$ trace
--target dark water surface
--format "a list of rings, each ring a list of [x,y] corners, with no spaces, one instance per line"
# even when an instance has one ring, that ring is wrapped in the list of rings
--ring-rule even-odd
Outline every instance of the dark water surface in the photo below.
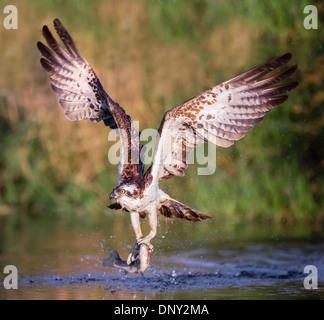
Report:
[[[324,244],[318,236],[316,240],[308,238],[281,239],[267,235],[263,237],[245,237],[236,232],[208,234],[197,240],[192,239],[194,228],[185,226],[178,231],[178,223],[174,223],[171,230],[160,225],[162,231],[154,242],[155,246],[150,266],[143,276],[130,274],[104,267],[100,265],[112,249],[117,249],[124,260],[130,251],[133,237],[130,231],[121,242],[117,240],[117,236],[106,234],[104,227],[82,228],[72,232],[62,227],[44,229],[42,235],[22,234],[23,239],[10,240],[12,251],[4,249],[0,256],[1,271],[5,265],[12,264],[18,268],[18,290],[5,290],[2,284],[5,274],[0,275],[0,299],[172,299],[324,299]],[[304,288],[304,280],[307,275],[304,271],[306,265],[315,265],[318,271],[318,289],[308,290]],[[252,235],[254,227],[246,233]],[[261,232],[259,227],[254,233]]]

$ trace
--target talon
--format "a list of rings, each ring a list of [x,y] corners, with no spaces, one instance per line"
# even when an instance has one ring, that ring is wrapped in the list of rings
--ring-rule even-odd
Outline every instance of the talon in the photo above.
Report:
[[[135,260],[135,258],[133,254],[131,252],[128,256],[127,260],[127,264],[129,265],[133,263]]]
[[[138,242],[139,241],[136,241],[132,251],[129,255],[127,259],[127,264],[129,265],[133,263],[137,258],[139,254],[139,247],[140,249]]]
[[[137,257],[138,257],[138,253],[135,253],[135,255],[132,251],[132,253],[130,253],[127,259],[127,264],[129,265],[136,261]]]
[[[143,244],[147,246],[151,252],[152,250],[153,252],[153,248],[154,248],[152,244],[149,242],[151,241],[145,238],[142,238],[137,241],[137,242],[139,245]]]
[[[149,244],[145,243],[144,243],[148,248],[151,254],[152,251],[153,253],[154,246],[152,244],[148,243]]]

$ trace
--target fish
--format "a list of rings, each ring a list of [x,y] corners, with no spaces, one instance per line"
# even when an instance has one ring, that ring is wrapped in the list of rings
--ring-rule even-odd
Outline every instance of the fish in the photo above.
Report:
[[[127,261],[121,259],[121,258],[117,250],[113,250],[108,258],[107,258],[102,262],[103,266],[115,268],[124,270],[127,273],[141,273],[143,276],[143,273],[147,268],[149,266],[151,253],[152,252],[150,248],[145,244],[141,244],[136,248],[138,252],[138,253],[135,259],[135,260],[130,263],[127,263]]]

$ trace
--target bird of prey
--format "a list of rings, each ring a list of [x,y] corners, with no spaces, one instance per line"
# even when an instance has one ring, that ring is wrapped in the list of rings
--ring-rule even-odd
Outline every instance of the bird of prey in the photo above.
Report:
[[[174,176],[183,176],[188,164],[189,155],[197,145],[209,142],[221,147],[229,147],[236,141],[244,137],[245,133],[261,121],[270,110],[286,101],[287,97],[286,93],[297,86],[298,82],[280,83],[295,72],[297,66],[285,66],[292,57],[289,53],[253,68],[233,78],[211,88],[165,113],[159,128],[157,141],[151,166],[144,173],[144,167],[140,156],[142,147],[139,142],[139,132],[134,128],[132,120],[122,107],[107,94],[97,76],[89,64],[77,48],[72,38],[59,20],[55,18],[54,27],[64,46],[60,45],[45,25],[42,31],[48,47],[39,41],[37,45],[42,55],[41,64],[48,74],[51,81],[52,88],[59,98],[59,102],[67,119],[73,121],[88,119],[93,122],[102,122],[111,129],[116,129],[121,141],[121,153],[118,184],[111,192],[110,197],[116,201],[108,207],[115,209],[122,209],[129,213],[136,240],[134,248],[143,243],[152,249],[151,240],[156,235],[158,212],[169,218],[175,217],[194,222],[206,220],[211,217],[173,199],[159,188],[159,180],[170,179]],[[140,226],[140,218],[148,217],[150,233],[144,238]],[[128,258],[129,263],[135,260],[135,250]],[[271,75],[267,75],[272,71],[278,69]]]

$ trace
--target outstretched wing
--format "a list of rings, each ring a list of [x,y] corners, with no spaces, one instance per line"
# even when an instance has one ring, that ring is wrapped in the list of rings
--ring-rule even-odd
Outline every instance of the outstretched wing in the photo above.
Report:
[[[65,49],[59,45],[49,30],[47,26],[43,26],[43,35],[49,47],[40,42],[37,43],[38,48],[43,56],[40,61],[43,67],[47,72],[50,78],[52,84],[52,88],[59,98],[59,104],[64,109],[64,113],[68,120],[75,121],[85,119],[95,122],[104,121],[105,125],[113,129],[118,129],[121,141],[121,159],[119,169],[119,182],[124,181],[135,175],[140,174],[141,166],[139,162],[139,132],[133,127],[131,118],[127,115],[122,107],[116,102],[112,100],[103,88],[98,78],[93,70],[86,60],[78,50],[73,40],[59,20],[55,18],[54,26],[65,47]]]
[[[169,179],[175,176],[183,176],[188,165],[187,161],[192,150],[201,143],[210,142],[222,147],[230,147],[235,141],[244,137],[245,133],[256,125],[273,108],[281,104],[287,99],[287,95],[281,95],[291,90],[297,86],[296,82],[269,87],[287,78],[296,71],[297,66],[286,68],[278,73],[262,80],[258,80],[273,70],[284,66],[291,58],[291,54],[286,54],[265,64],[251,69],[237,76],[206,91],[177,107],[166,112],[160,126],[158,140],[152,164],[146,174],[156,182],[163,179]]]

